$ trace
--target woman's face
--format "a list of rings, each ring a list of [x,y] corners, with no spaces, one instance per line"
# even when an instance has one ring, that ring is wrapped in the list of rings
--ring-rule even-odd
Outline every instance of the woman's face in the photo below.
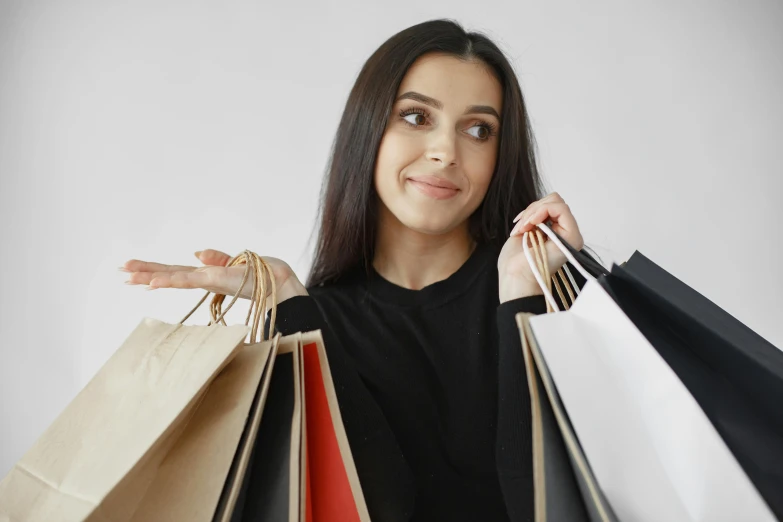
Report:
[[[375,171],[374,184],[380,200],[380,210],[384,218],[393,217],[409,229],[428,234],[444,234],[463,224],[481,203],[487,191],[496,163],[502,103],[502,86],[482,63],[464,62],[450,56],[436,54],[420,57],[408,71],[401,84],[380,145]]]

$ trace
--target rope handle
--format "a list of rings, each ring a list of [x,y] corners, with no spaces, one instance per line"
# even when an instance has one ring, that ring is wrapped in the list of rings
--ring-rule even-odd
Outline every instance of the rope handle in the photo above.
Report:
[[[250,336],[250,343],[260,342],[269,338],[263,338],[263,330],[260,340],[257,340],[259,326],[267,310],[267,281],[271,281],[271,316],[269,332],[270,337],[274,333],[277,307],[277,296],[276,281],[272,270],[268,263],[259,255],[248,250],[244,250],[243,252],[232,258],[225,266],[230,267],[246,264],[246,268],[239,288],[226,309],[222,311],[222,305],[227,295],[215,293],[210,306],[211,319],[208,326],[214,325],[219,322],[225,326],[224,316],[239,298],[251,272],[255,277],[251,299],[251,305],[245,323],[248,327],[251,315],[253,315],[253,324]],[[196,305],[178,324],[183,324],[204,302],[212,292],[207,292]]]
[[[530,246],[534,255],[530,255],[528,249],[528,232],[523,237],[525,253],[533,269],[534,274],[546,297],[547,307],[547,314],[558,310],[551,293],[553,284],[566,310],[570,308],[569,302],[566,298],[560,284],[560,279],[569,297],[571,305],[575,302],[574,290],[578,296],[579,290],[567,266],[560,267],[554,275],[550,274],[548,264],[548,258],[544,239],[541,230],[537,228],[533,230],[530,239]],[[533,264],[533,256],[535,260],[535,268]],[[542,284],[546,280],[546,285]]]

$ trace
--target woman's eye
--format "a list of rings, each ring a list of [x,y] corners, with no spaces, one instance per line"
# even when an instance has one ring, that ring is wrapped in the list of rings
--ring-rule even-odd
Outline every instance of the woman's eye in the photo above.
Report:
[[[486,139],[489,137],[490,131],[485,125],[476,125],[470,128],[469,133],[473,136],[478,139]],[[471,129],[479,129],[480,132],[477,134],[470,133]]]
[[[422,125],[426,122],[426,118],[423,114],[416,113],[412,113],[402,117],[409,123],[417,126]],[[412,122],[409,118],[413,118]],[[418,118],[422,118],[419,122]]]
[[[475,123],[467,132],[474,140],[481,141],[487,141],[493,136],[495,127],[493,125],[486,123]],[[400,115],[407,125],[416,128],[420,127],[426,124],[428,119],[428,114],[420,112],[411,112],[405,110],[400,111]],[[473,129],[479,129],[476,131]]]

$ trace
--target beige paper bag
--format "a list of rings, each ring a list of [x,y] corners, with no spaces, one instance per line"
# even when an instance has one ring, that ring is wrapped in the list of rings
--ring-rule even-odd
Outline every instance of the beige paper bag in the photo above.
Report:
[[[108,513],[102,506],[112,490],[126,477],[154,467],[166,455],[157,450],[166,449],[167,437],[182,425],[209,383],[237,352],[249,329],[245,326],[188,326],[169,324],[146,317],[84,388],[47,429],[0,483],[0,520],[40,522],[95,520],[126,520],[114,509]]]
[[[278,335],[273,340],[246,345],[223,372],[214,380],[184,431],[163,460],[152,482],[134,515],[132,522],[163,522],[184,520],[195,522],[227,521],[231,519],[250,466],[250,459],[257,437],[277,357],[289,355],[294,365],[288,378],[297,389],[293,389],[291,416],[287,421],[291,436],[290,469],[286,474],[290,479],[286,510],[296,522],[299,510],[293,508],[299,497],[298,476],[305,476],[297,469],[301,423],[299,390],[301,381],[297,367],[299,335],[282,338]],[[262,260],[254,257],[253,268],[266,268]],[[276,451],[276,448],[258,448],[261,459],[265,451]],[[220,311],[218,301],[216,310],[213,305],[213,319]],[[256,311],[264,311],[262,302]]]
[[[249,462],[251,452],[256,439],[278,351],[292,352],[298,344],[298,338],[282,338],[278,335],[274,339],[244,346],[227,367],[215,378],[182,434],[170,449],[157,470],[151,484],[133,516],[132,522],[163,522],[185,520],[192,522],[205,522],[230,520]],[[256,300],[256,321],[251,337],[255,339],[260,318],[266,304]],[[250,253],[251,269],[261,271],[267,267],[257,255]],[[220,308],[222,297],[217,295],[212,307],[213,322],[217,322],[216,316],[222,316]],[[299,419],[295,418],[293,423],[298,425]],[[261,279],[261,274],[257,273],[257,281]]]
[[[225,378],[216,388],[218,394],[207,394],[208,387],[240,351],[250,368],[236,366],[238,372],[245,377],[245,370],[260,377],[269,355],[269,344],[254,344],[250,350],[242,342],[249,332],[255,340],[259,319],[266,306],[266,279],[257,277],[250,308],[257,308],[253,329],[245,325],[227,326],[223,320],[224,313],[215,314],[225,296],[216,295],[212,305],[212,320],[208,326],[186,326],[182,324],[204,302],[209,292],[179,324],[169,324],[146,317],[86,386],[58,417],[0,483],[0,521],[63,522],[101,521],[128,522],[141,504],[150,486],[159,480],[161,463],[188,430],[189,422],[200,409],[199,421],[221,397]],[[242,287],[252,269],[259,275],[258,256],[246,250],[229,264],[248,263]],[[198,439],[198,424],[190,433],[187,440]],[[236,295],[226,311],[237,301]],[[246,393],[256,396],[253,388]]]
[[[153,481],[132,518],[133,522],[148,522],[180,520],[194,522],[211,522],[223,492],[225,483],[241,441],[245,429],[252,429],[260,420],[260,415],[254,415],[250,408],[258,395],[257,410],[262,411],[276,350],[275,340],[260,343],[245,345],[227,367],[213,381],[185,429],[161,463]]]

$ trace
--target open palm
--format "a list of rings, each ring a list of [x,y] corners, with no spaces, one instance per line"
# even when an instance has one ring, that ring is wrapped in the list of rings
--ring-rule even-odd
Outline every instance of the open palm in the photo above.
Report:
[[[149,289],[166,288],[189,289],[202,289],[217,294],[232,296],[238,292],[247,268],[243,265],[226,267],[232,256],[216,250],[210,249],[199,252],[197,256],[206,266],[200,267],[165,264],[132,259],[119,269],[130,274],[127,283],[135,285],[149,285]],[[297,278],[288,264],[279,259],[271,257],[261,258],[269,265],[275,278],[276,285],[279,290]],[[255,282],[255,276],[251,270],[239,296],[250,300]]]

